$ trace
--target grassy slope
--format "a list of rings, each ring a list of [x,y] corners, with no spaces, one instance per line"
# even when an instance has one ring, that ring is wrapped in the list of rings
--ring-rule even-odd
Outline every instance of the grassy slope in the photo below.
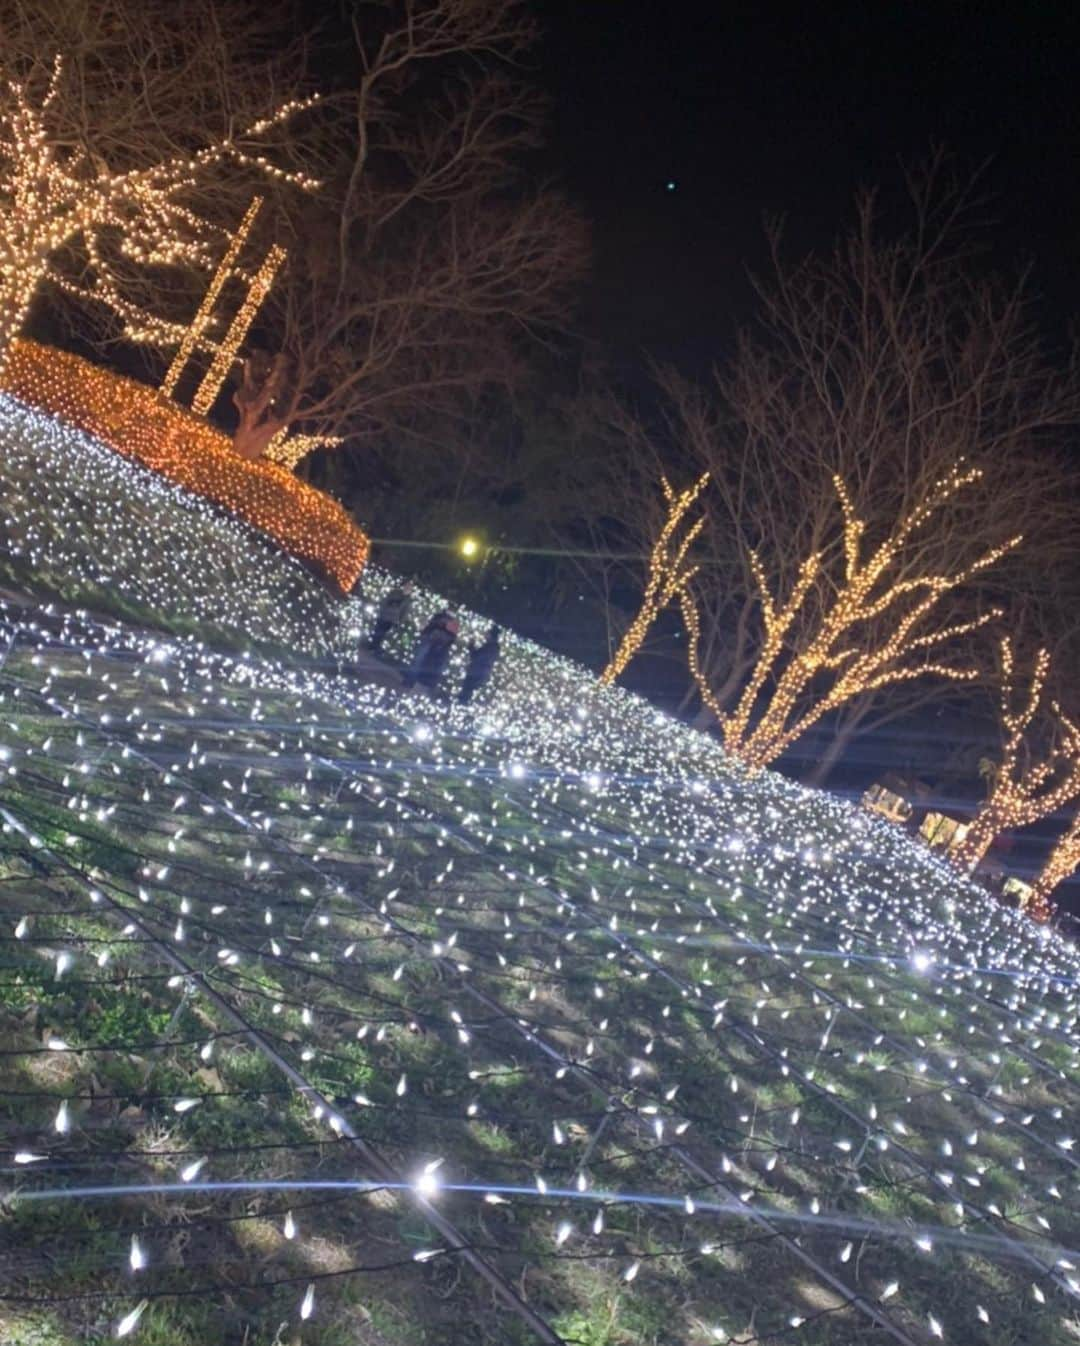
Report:
[[[415,1252],[445,1248],[406,1194],[279,1190],[210,1193],[201,1182],[363,1179],[366,1165],[200,987],[213,988],[409,1180],[439,1157],[441,1180],[482,1190],[439,1195],[438,1204],[566,1339],[592,1346],[724,1340],[887,1341],[847,1300],[857,1293],[912,1339],[1074,1344],[1077,1300],[1053,1280],[1055,1252],[1080,1246],[1075,1153],[1062,1147],[1077,1109],[1076,956],[958,882],[891,829],[769,776],[743,781],[712,744],[534,647],[512,641],[489,702],[474,713],[401,697],[257,654],[242,659],[23,609],[0,687],[7,819],[0,863],[0,1123],[9,1199],[0,1224],[0,1343],[104,1341],[144,1294],[152,1296],[132,1336],[140,1342],[503,1343],[533,1339],[453,1253],[417,1262]],[[201,557],[159,583],[114,554],[114,592],[174,619],[203,603],[236,645],[289,632],[287,574],[325,653],[360,619],[258,547],[248,581],[265,580],[249,620],[228,599],[247,535],[138,490],[153,536],[182,535]],[[47,587],[78,583],[107,605],[91,526],[111,499],[121,517],[137,503],[104,459],[92,491],[84,474],[40,492],[18,476],[34,426],[17,423],[0,481],[22,494],[20,578],[31,589],[42,552],[69,549]],[[201,1158],[190,1195],[27,1201],[33,1189],[170,1182]],[[686,1164],[691,1161],[771,1223],[705,1207],[722,1196]],[[161,955],[176,949],[206,981],[179,979]],[[541,1178],[549,1192],[484,1200]],[[87,535],[53,522],[81,509]],[[913,969],[914,949],[937,959],[928,976]],[[798,1234],[812,1267],[775,1235]],[[913,1240],[922,1227],[936,1228],[930,1253]],[[298,1311],[310,1284],[316,1307],[305,1322]],[[129,1269],[133,1236],[149,1265]]]

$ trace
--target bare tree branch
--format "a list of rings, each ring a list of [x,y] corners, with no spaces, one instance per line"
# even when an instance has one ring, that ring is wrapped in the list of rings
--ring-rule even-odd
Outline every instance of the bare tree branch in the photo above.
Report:
[[[676,537],[680,526],[708,483],[707,472],[688,488],[676,494],[665,476],[661,478],[662,491],[667,508],[667,516],[651,550],[646,584],[639,612],[624,634],[619,646],[601,675],[600,682],[606,685],[614,682],[640,648],[650,627],[658,614],[685,591],[697,572],[697,566],[687,565],[687,556],[704,525],[704,518],[699,517],[684,531],[681,541]]]

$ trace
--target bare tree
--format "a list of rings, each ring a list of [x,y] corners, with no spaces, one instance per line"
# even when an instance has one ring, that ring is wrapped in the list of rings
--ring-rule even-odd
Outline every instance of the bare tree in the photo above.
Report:
[[[1002,614],[996,608],[954,623],[941,619],[942,601],[1018,544],[1019,536],[975,557],[969,564],[946,571],[917,565],[913,574],[904,566],[909,540],[917,530],[932,527],[955,496],[979,477],[975,471],[956,470],[931,485],[922,504],[898,520],[876,547],[863,548],[866,521],[856,512],[842,479],[833,479],[843,517],[844,565],[823,600],[819,586],[826,555],[821,550],[804,557],[790,592],[775,593],[756,552],[751,553],[763,636],[752,672],[729,712],[715,698],[697,659],[699,621],[693,597],[686,589],[679,595],[690,638],[691,670],[703,699],[718,719],[727,748],[756,768],[769,764],[825,716],[861,696],[925,677],[972,681],[979,670],[949,660],[949,647]],[[814,612],[809,624],[802,616],[808,607]],[[881,639],[873,639],[869,630],[876,625]]]
[[[127,288],[134,270],[142,269],[160,294],[160,267],[208,270],[214,261],[220,235],[201,207],[218,213],[257,177],[314,188],[314,178],[293,166],[286,136],[296,115],[317,101],[302,94],[300,53],[280,41],[253,0],[194,0],[181,6],[158,0],[0,0],[0,203],[0,362],[25,320],[31,303],[46,280],[118,313],[134,339],[174,342],[182,328],[140,305]]]
[[[426,432],[433,419],[462,414],[487,390],[516,381],[525,344],[561,325],[586,256],[584,231],[577,215],[554,190],[525,186],[521,159],[538,144],[543,109],[514,63],[534,37],[532,21],[517,0],[395,0],[391,5],[361,4],[355,31],[360,73],[355,88],[323,123],[321,176],[327,185],[315,201],[286,201],[279,236],[290,255],[260,324],[277,358],[264,364],[272,395],[249,386],[235,443],[244,456],[291,457],[286,435],[292,426],[313,437],[359,441]]]
[[[659,372],[663,420],[637,420],[636,438],[694,472],[710,471],[709,519],[698,550],[699,577],[683,598],[698,689],[709,717],[719,722],[728,746],[755,766],[771,761],[826,716],[846,714],[852,733],[859,723],[851,711],[874,697],[876,722],[952,692],[956,677],[972,680],[986,656],[972,661],[972,638],[1011,591],[1067,553],[1067,535],[1056,527],[1070,496],[1053,443],[1080,418],[1080,375],[1074,363],[1060,373],[1047,363],[1028,315],[1024,292],[971,278],[967,264],[969,199],[962,187],[944,182],[940,159],[925,177],[910,179],[915,229],[897,241],[881,238],[872,195],[861,198],[855,226],[830,255],[790,265],[782,258],[780,229],[770,232],[775,278],[759,288],[763,313],[759,331],[743,334],[733,361],[703,390],[667,370]]]

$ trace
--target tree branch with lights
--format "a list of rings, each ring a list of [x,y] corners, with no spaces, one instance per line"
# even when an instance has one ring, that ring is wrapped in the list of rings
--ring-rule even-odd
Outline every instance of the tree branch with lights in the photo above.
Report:
[[[680,541],[677,536],[680,526],[708,483],[707,472],[688,488],[676,494],[666,477],[661,477],[661,485],[667,508],[666,518],[650,553],[648,575],[639,611],[625,632],[615,653],[601,674],[600,681],[604,686],[613,683],[638,651],[657,616],[678,596],[682,596],[697,572],[697,566],[688,564],[689,552],[704,526],[704,517],[700,517],[690,525]]]
[[[950,664],[940,651],[1001,615],[995,608],[967,621],[934,624],[942,600],[1021,542],[1018,536],[985,553],[964,570],[899,578],[897,562],[911,536],[932,523],[954,496],[980,477],[978,472],[960,467],[933,485],[925,500],[897,523],[885,540],[863,557],[864,521],[856,512],[843,481],[833,479],[843,518],[843,574],[807,639],[792,649],[789,635],[821,576],[825,559],[821,551],[804,558],[794,585],[785,597],[774,593],[757,554],[750,555],[757,584],[763,634],[759,657],[733,708],[726,712],[712,694],[697,657],[700,626],[692,593],[685,589],[679,597],[690,640],[690,668],[703,699],[717,717],[727,749],[756,769],[774,760],[823,717],[861,695],[928,676],[968,682],[978,676],[977,669]],[[882,619],[892,626],[886,639],[868,645],[862,637],[868,625]]]
[[[951,852],[956,865],[967,871],[975,868],[999,833],[1041,821],[1080,796],[1080,726],[1045,692],[1052,659],[1046,649],[1038,650],[1026,688],[1018,685],[1013,642],[1008,636],[1001,641],[1000,718],[1003,734],[1000,762],[990,777],[989,795],[974,818],[962,842]],[[1040,756],[1031,741],[1041,727],[1046,731],[1047,744]]]
[[[1071,876],[1080,866],[1080,812],[1077,812],[1062,835],[1058,839],[1035,879],[1026,909],[1034,919],[1042,921],[1048,920],[1053,910],[1052,896],[1059,885]]]

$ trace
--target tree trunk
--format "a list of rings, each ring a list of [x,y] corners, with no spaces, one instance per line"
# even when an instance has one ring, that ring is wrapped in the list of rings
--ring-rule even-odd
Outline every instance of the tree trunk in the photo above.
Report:
[[[241,382],[232,397],[240,418],[232,443],[236,451],[244,459],[257,460],[264,457],[272,439],[287,425],[287,418],[274,414],[273,409],[281,391],[285,374],[285,361],[281,353],[269,358],[264,352],[253,352],[244,362]]]
[[[982,807],[972,822],[964,839],[950,854],[950,858],[957,867],[968,873],[974,871],[989,849],[995,838],[1003,830],[1004,820],[992,801]]]
[[[1034,921],[1040,924],[1049,922],[1054,913],[1054,905],[1050,899],[1050,895],[1056,885],[1056,880],[1052,886],[1044,885],[1041,874],[1033,886],[1030,898],[1024,908],[1027,915]]]
[[[1065,833],[1060,837],[1044,864],[1032,887],[1031,898],[1026,908],[1032,919],[1042,922],[1048,921],[1053,911],[1051,896],[1060,883],[1072,875],[1080,862],[1080,812],[1073,819]]]
[[[272,439],[284,427],[284,423],[270,417],[258,421],[242,415],[233,438],[233,447],[240,456],[251,461],[258,460],[264,457]]]
[[[699,709],[691,721],[691,725],[695,730],[704,731],[714,727],[716,723],[716,719],[713,713],[708,707],[703,705]]]
[[[6,366],[13,342],[22,332],[32,301],[45,272],[45,261],[34,255],[12,257],[9,249],[5,249],[4,265],[0,285],[0,378]]]

